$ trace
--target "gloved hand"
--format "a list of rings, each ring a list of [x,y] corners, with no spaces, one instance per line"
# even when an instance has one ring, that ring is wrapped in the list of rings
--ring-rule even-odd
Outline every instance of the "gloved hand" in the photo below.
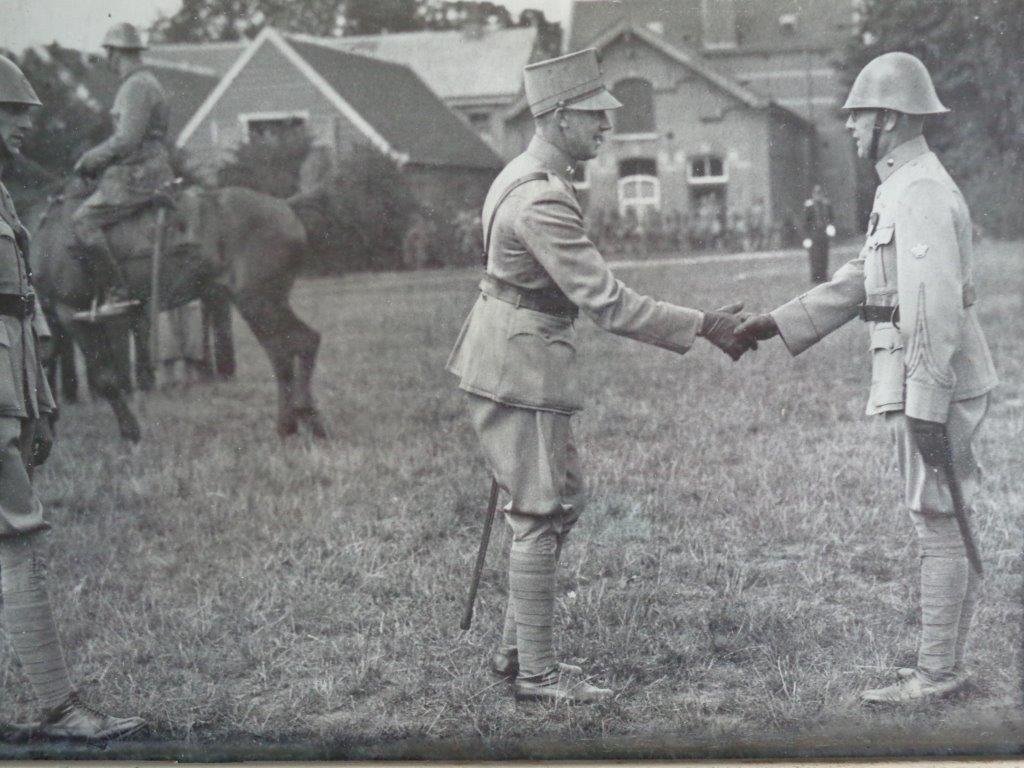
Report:
[[[728,355],[734,361],[738,360],[748,350],[757,348],[756,341],[748,337],[739,337],[734,332],[736,328],[744,318],[740,313],[743,306],[742,302],[724,306],[717,310],[705,312],[703,324],[698,334]]]
[[[83,154],[76,163],[73,170],[77,174],[84,176],[95,176],[102,168],[103,162],[99,155],[90,150]]]
[[[54,426],[57,418],[56,413],[50,414],[43,413],[34,422],[34,431],[32,445],[32,466],[41,466],[46,462],[51,452],[55,437]]]
[[[941,468],[946,466],[949,455],[949,446],[948,435],[945,424],[941,423],[923,420],[906,416],[908,428],[926,465],[933,468]]]
[[[758,340],[767,340],[779,335],[779,329],[774,319],[769,314],[761,314],[744,318],[742,323],[735,330],[735,335]]]

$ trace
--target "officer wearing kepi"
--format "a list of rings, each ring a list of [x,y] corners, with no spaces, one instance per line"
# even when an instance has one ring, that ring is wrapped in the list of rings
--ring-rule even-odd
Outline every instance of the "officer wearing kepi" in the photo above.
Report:
[[[99,177],[99,187],[80,207],[73,217],[75,230],[97,297],[105,291],[105,300],[91,312],[78,314],[75,319],[86,320],[122,314],[139,304],[129,298],[124,275],[106,237],[105,229],[126,218],[152,202],[156,189],[174,179],[166,139],[169,117],[168,98],[158,79],[141,61],[141,52],[146,48],[137,29],[129,23],[119,23],[110,28],[102,43],[107,52],[109,63],[123,80],[111,110],[115,123],[115,132],[110,138],[83,154],[74,170],[86,176]]]
[[[736,360],[753,344],[734,335],[739,305],[708,313],[678,306],[638,294],[616,279],[586,234],[582,211],[571,182],[575,163],[595,157],[610,126],[607,112],[622,106],[604,87],[593,48],[527,66],[524,87],[537,130],[526,151],[508,164],[493,183],[484,203],[482,219],[487,267],[477,300],[461,331],[447,365],[467,394],[471,419],[493,476],[510,498],[504,514],[512,532],[509,578],[510,595],[501,647],[492,662],[493,672],[511,678],[516,698],[588,703],[609,697],[612,691],[591,685],[581,678],[582,669],[557,663],[552,633],[557,558],[568,534],[582,512],[583,484],[569,417],[581,408],[575,320],[580,310],[604,330],[682,354],[702,335]]]
[[[976,315],[971,219],[962,194],[921,134],[925,116],[945,113],[925,66],[911,54],[893,51],[870,61],[856,78],[844,107],[850,113],[846,125],[856,142],[858,156],[873,161],[880,179],[863,250],[825,283],[771,312],[748,319],[737,332],[760,340],[779,335],[795,356],[856,316],[867,322],[871,339],[872,381],[867,413],[884,417],[893,435],[904,486],[904,499],[918,536],[921,578],[921,631],[916,668],[899,670],[895,683],[862,693],[863,702],[897,704],[948,695],[965,684],[964,649],[977,597],[980,575],[971,560],[974,540],[956,497],[968,498],[979,470],[971,447],[987,411],[990,392],[997,382],[990,352]]]
[[[15,730],[53,738],[103,739],[128,734],[143,725],[139,718],[114,718],[81,703],[71,686],[49,601],[46,585],[46,553],[41,534],[49,528],[31,484],[30,469],[46,460],[52,443],[51,418],[56,410],[39,357],[39,344],[50,333],[33,294],[28,255],[28,234],[20,222],[7,189],[0,182],[0,587],[5,631],[45,713],[39,722]],[[0,174],[12,163],[32,125],[30,111],[41,103],[20,69],[6,57],[0,56]]]

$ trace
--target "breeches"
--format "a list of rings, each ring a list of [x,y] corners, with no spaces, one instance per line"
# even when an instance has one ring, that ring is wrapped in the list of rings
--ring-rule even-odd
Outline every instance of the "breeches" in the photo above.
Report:
[[[482,447],[489,468],[498,483],[512,499],[505,509],[506,518],[513,532],[513,542],[548,540],[560,542],[571,529],[581,514],[585,503],[584,485],[569,415],[507,406],[484,397],[468,394],[471,421]]]
[[[49,528],[42,515],[42,505],[34,494],[27,468],[30,459],[34,426],[31,420],[15,418],[0,418],[0,538],[9,538]]]
[[[894,439],[900,471],[904,481],[904,502],[911,511],[937,514],[951,514],[953,510],[952,500],[943,472],[926,465],[908,428],[903,412],[886,413],[886,420]],[[946,427],[952,451],[955,472],[962,485],[965,503],[969,504],[976,487],[980,469],[972,449],[972,443],[985,417],[989,404],[989,394],[951,403]]]

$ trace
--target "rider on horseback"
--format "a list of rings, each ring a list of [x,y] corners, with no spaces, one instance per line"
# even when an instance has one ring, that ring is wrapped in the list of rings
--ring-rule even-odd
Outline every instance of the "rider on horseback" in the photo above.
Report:
[[[75,233],[83,250],[84,264],[93,282],[95,296],[93,309],[75,317],[88,320],[121,314],[138,305],[138,301],[129,299],[127,281],[107,238],[105,229],[153,203],[157,189],[174,178],[166,139],[169,113],[166,93],[154,74],[144,67],[140,52],[146,48],[137,29],[129,23],[120,23],[110,28],[103,41],[110,66],[116,70],[122,81],[111,110],[116,126],[114,134],[102,143],[83,154],[74,170],[84,176],[99,177],[98,188],[81,206],[74,216]],[[98,303],[105,289],[106,301]]]

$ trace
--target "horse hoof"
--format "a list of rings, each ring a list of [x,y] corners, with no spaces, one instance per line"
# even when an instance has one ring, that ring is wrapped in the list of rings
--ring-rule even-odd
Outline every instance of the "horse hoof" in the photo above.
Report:
[[[133,444],[137,444],[141,442],[141,430],[136,429],[130,430],[122,431],[121,436],[124,440]]]
[[[278,436],[283,439],[296,435],[298,431],[298,422],[294,419],[289,419],[287,420],[278,422],[277,429]]]

